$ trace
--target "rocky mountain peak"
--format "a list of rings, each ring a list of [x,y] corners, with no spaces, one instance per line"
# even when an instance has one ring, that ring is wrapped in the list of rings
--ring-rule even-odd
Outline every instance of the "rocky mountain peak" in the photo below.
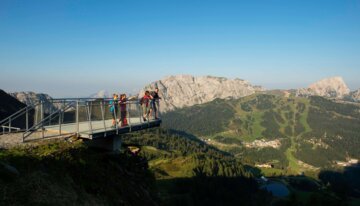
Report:
[[[262,87],[252,85],[247,81],[239,79],[228,79],[223,77],[205,76],[196,77],[189,75],[178,75],[174,76],[169,76],[148,85],[142,90],[140,92],[139,96],[143,96],[145,90],[153,90],[158,86],[160,95],[162,97],[161,108],[162,111],[169,111],[174,109],[208,102],[218,98],[222,99],[231,98],[239,98],[253,94],[258,91],[264,91]]]
[[[312,84],[307,88],[299,89],[296,94],[298,96],[315,96],[313,95],[334,98],[342,98],[350,93],[350,90],[344,81],[342,77],[330,77],[332,78],[327,78],[319,81]]]
[[[107,90],[102,90],[98,91],[98,92],[91,95],[90,94],[90,98],[110,98],[111,96]]]
[[[34,105],[39,102],[41,101],[48,102],[46,101],[51,101],[52,99],[49,95],[40,93],[30,92],[15,92],[11,93],[8,93],[12,96],[19,100],[19,101],[28,105]]]
[[[360,102],[360,89],[359,89],[357,90],[356,90],[350,93],[350,95],[349,95],[351,100],[356,102]]]
[[[47,94],[31,92],[14,92],[8,94],[15,98],[19,101],[27,105],[35,105],[41,102],[43,102],[44,106],[44,110],[45,112],[56,111],[56,109],[61,107],[61,103],[55,103],[53,102],[53,98]]]

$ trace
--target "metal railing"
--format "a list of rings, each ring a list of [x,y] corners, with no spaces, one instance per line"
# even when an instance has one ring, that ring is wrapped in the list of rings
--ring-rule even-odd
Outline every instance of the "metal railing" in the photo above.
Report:
[[[124,127],[129,133],[136,126],[150,123],[155,120],[155,116],[160,117],[159,107],[158,110],[158,115],[153,114],[155,110],[149,111],[153,104],[149,101],[148,105],[149,113],[144,113],[143,107],[138,100],[124,101],[125,102],[115,101],[115,104],[111,104],[112,99],[80,98],[68,98],[64,99],[53,99],[50,103],[40,102],[32,106],[28,106],[22,109],[5,119],[1,121],[1,125],[3,134],[17,132],[23,132],[23,141],[34,139],[74,134],[78,136],[92,138],[92,134],[99,134],[104,137],[109,135],[118,134]],[[154,104],[159,105],[158,99]],[[15,125],[15,120],[17,120]]]
[[[14,129],[17,133],[18,132],[22,130],[27,130],[29,127],[29,116],[32,116],[28,114],[31,113],[37,110],[35,109],[41,105],[41,103],[37,103],[34,105],[29,105],[19,110],[13,114],[6,118],[0,121],[0,123],[2,130],[2,134],[11,133]],[[20,125],[20,124],[13,123],[17,121],[22,121],[24,118],[26,123],[21,126]]]

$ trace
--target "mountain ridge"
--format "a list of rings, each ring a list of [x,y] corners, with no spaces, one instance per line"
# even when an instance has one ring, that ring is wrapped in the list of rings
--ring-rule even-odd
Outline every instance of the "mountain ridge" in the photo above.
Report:
[[[29,91],[25,92],[24,91],[20,92],[13,92],[8,94],[10,95],[18,100],[23,103],[29,106],[33,106],[41,102],[43,102],[44,106],[44,112],[56,111],[59,108],[61,108],[61,103],[55,103],[54,104],[53,99],[50,95],[42,93],[37,93]]]
[[[250,95],[260,91],[265,91],[262,87],[252,85],[247,81],[238,78],[234,79],[229,79],[224,77],[202,76],[197,77],[189,75],[178,75],[174,76],[169,76],[151,83],[143,88],[139,93],[140,98],[146,90],[153,90],[158,87],[160,95],[163,99],[161,109],[163,111],[170,111],[179,108],[205,103],[213,100],[217,98],[225,99],[228,98],[237,98]]]
[[[323,79],[311,84],[306,88],[297,89],[296,96],[301,96],[305,97],[312,96],[319,96],[333,98],[341,99],[345,97],[350,94],[350,90],[346,84],[342,77],[339,76],[333,77]]]
[[[176,75],[167,76],[160,80],[155,81],[145,86],[139,92],[138,97],[141,98],[146,90],[154,90],[157,86],[160,90],[160,95],[162,98],[160,105],[160,110],[163,112],[172,111],[172,110],[204,103],[212,101],[217,98],[221,99],[238,98],[251,95],[260,92],[270,93],[275,90],[267,90],[260,86],[253,85],[248,81],[239,78],[229,79],[224,77],[206,76]],[[321,97],[333,98],[347,101],[360,102],[360,89],[352,91],[348,88],[342,77],[329,77],[311,84],[306,88],[282,90],[276,90],[280,94],[288,95],[293,94],[298,97],[323,96]],[[47,105],[46,108],[50,108],[52,99],[50,95],[41,93],[29,92],[14,92],[8,93],[20,101],[28,105],[33,105],[37,102],[43,101]],[[108,91],[104,90],[100,90],[100,91],[89,96],[93,98],[107,98],[110,96]],[[58,108],[58,105],[54,104],[52,109]]]

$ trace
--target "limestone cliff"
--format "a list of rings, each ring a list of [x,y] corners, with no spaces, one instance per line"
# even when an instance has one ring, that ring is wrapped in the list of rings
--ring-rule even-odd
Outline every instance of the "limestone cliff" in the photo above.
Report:
[[[44,104],[44,112],[56,111],[57,109],[61,107],[61,104],[59,103],[53,103],[53,98],[47,94],[31,92],[14,92],[9,94],[21,102],[27,105],[35,105],[40,102],[42,101]]]
[[[158,87],[160,91],[159,93],[162,98],[160,107],[161,111],[168,111],[173,110],[176,108],[180,108],[209,102],[217,98],[223,99],[230,98],[239,98],[253,94],[258,91],[264,91],[262,87],[252,85],[248,82],[237,78],[235,79],[229,79],[220,77],[206,76],[196,77],[188,75],[178,75],[176,76],[170,76],[152,83],[144,87],[144,89],[140,92],[139,96],[143,95],[145,90],[149,90],[151,91]]]
[[[296,96],[306,96],[304,97],[311,96],[320,96],[339,99],[343,98],[350,93],[350,90],[345,83],[342,77],[331,77],[333,78],[328,78],[324,79],[312,84],[307,88],[298,89],[296,93]]]

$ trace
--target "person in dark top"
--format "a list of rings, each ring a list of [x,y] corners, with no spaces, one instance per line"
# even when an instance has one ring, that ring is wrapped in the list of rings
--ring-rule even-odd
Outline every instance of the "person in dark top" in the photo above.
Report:
[[[121,94],[120,97],[120,103],[119,101],[121,114],[120,118],[121,122],[121,127],[126,126],[128,125],[127,118],[127,107],[126,109],[127,105],[126,106],[127,99],[126,94]]]
[[[152,97],[153,96],[151,96],[149,91],[146,91],[144,96],[141,98],[140,103],[142,105],[143,111],[143,120],[146,121],[149,116],[150,110],[150,105]]]
[[[154,112],[155,119],[159,119],[158,118],[159,102],[161,98],[158,93],[159,91],[159,89],[157,88],[155,88],[155,91],[151,92],[152,100],[151,99],[151,104],[150,115],[153,110]]]

